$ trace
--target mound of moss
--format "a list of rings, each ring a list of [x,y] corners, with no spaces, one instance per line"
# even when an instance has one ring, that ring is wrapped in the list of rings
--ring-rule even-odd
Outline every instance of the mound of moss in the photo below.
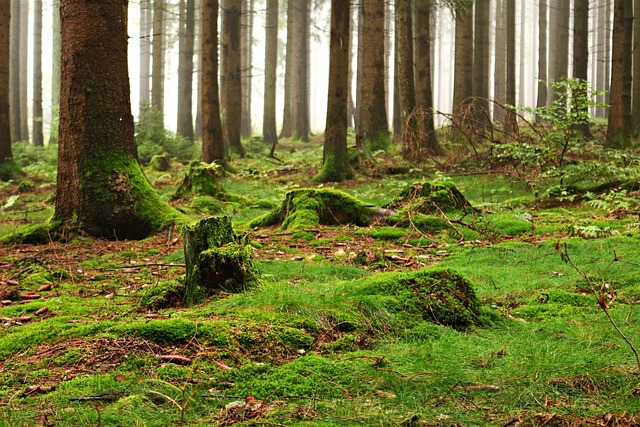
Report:
[[[388,306],[392,311],[403,312],[409,316],[418,315],[429,321],[456,329],[463,330],[475,325],[479,326],[488,322],[487,313],[482,311],[480,302],[471,283],[462,275],[454,270],[437,268],[405,273],[382,273],[360,281],[355,286],[361,288],[357,291],[364,295],[383,295],[392,296],[395,301]]]
[[[381,210],[365,203],[343,192],[329,189],[297,189],[287,193],[282,204],[266,214],[250,222],[249,227],[267,226],[281,224],[281,229],[301,230],[315,227],[319,225],[332,225],[353,224],[362,226],[371,224],[374,218],[383,214]]]
[[[172,198],[178,199],[192,195],[206,195],[222,199],[226,199],[226,193],[218,181],[219,177],[219,166],[215,164],[209,164],[197,161],[195,161],[190,164],[187,172],[180,186]]]
[[[448,181],[438,182],[421,181],[413,184],[402,192],[397,198],[388,204],[385,208],[395,210],[409,210],[425,214],[439,214],[439,211],[446,212],[455,212],[459,211],[468,212],[474,212],[475,210],[453,182]]]

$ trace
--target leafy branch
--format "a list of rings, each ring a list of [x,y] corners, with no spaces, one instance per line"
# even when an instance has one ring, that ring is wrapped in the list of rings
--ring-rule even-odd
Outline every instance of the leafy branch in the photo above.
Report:
[[[609,303],[607,299],[609,296],[607,292],[609,286],[605,285],[598,289],[589,276],[576,265],[569,255],[567,244],[565,241],[561,254],[561,259],[572,267],[578,274],[584,278],[596,300],[598,305],[604,312],[612,326],[628,345],[633,353],[635,357],[638,368],[640,371],[640,356],[635,346],[620,328],[611,315],[609,309]],[[556,250],[560,250],[560,246],[558,242],[556,245]]]

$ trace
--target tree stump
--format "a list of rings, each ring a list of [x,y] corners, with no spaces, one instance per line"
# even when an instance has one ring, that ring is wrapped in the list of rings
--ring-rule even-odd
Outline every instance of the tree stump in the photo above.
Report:
[[[219,166],[215,164],[209,164],[195,161],[191,163],[182,183],[172,198],[177,199],[196,194],[212,196],[217,198],[222,197],[224,198],[225,192],[219,183],[217,177]]]
[[[367,204],[343,192],[327,189],[299,189],[288,192],[283,203],[268,213],[252,221],[249,225],[251,227],[281,224],[281,229],[289,229],[298,230],[317,227],[319,225],[339,225],[344,224],[369,225],[377,217],[386,215],[386,211]]]
[[[402,192],[397,198],[385,207],[389,209],[399,210],[405,210],[409,209],[415,212],[426,214],[437,214],[441,211],[446,212],[460,211],[467,212],[474,212],[476,211],[453,182],[448,181],[442,182],[434,182],[422,181],[413,184]]]
[[[241,292],[257,282],[257,274],[253,264],[251,247],[247,244],[246,240],[237,238],[233,230],[230,218],[225,216],[207,218],[190,224],[184,227],[183,234],[186,267],[185,292],[185,299],[188,305],[201,301],[205,297],[213,293],[221,291],[232,292]]]

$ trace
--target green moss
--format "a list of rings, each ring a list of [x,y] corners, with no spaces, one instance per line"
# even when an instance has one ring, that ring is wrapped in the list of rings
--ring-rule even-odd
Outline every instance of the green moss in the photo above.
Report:
[[[2,237],[0,242],[4,244],[46,244],[53,240],[57,240],[61,237],[60,232],[60,223],[55,221],[52,221],[44,223],[36,224],[20,228],[12,233]]]
[[[312,179],[316,182],[326,183],[327,182],[338,182],[353,178],[354,174],[348,159],[348,155],[346,152],[341,158],[333,154],[329,153],[325,155],[322,167],[318,174]]]
[[[21,169],[17,163],[12,159],[5,159],[0,162],[0,181],[7,181],[15,179],[24,174]]]
[[[149,168],[155,171],[159,171],[164,172],[171,170],[171,158],[169,154],[165,153],[163,154],[157,154],[152,157],[149,162]]]
[[[219,171],[220,167],[214,163],[211,164],[195,161],[190,164],[187,172],[180,186],[173,197],[173,199],[178,199],[193,194],[210,196],[222,199],[226,199],[226,193],[219,183]]]
[[[102,237],[139,239],[147,236],[177,222],[185,222],[186,217],[163,201],[148,181],[135,158],[123,152],[99,152],[84,159],[80,167],[82,174],[80,178],[80,210],[77,214],[77,225],[89,234]]]
[[[153,310],[157,310],[172,307],[178,307],[184,305],[185,301],[185,286],[183,282],[175,280],[164,282],[160,282],[157,284],[146,288],[141,292],[140,299],[140,306]]]
[[[373,219],[377,212],[375,208],[343,192],[329,189],[299,189],[288,192],[283,203],[272,211],[250,222],[249,227],[276,225],[281,223],[281,229],[303,230],[316,227],[320,224],[329,225],[349,224],[368,225]]]
[[[406,189],[393,201],[386,206],[386,208],[400,210],[409,210],[426,214],[437,214],[441,211],[446,212],[458,211],[473,212],[475,210],[453,182],[449,181],[443,181],[433,182],[424,181],[415,183]]]
[[[395,240],[406,237],[408,231],[404,229],[400,228],[390,227],[377,227],[369,231],[369,235],[373,238],[379,240]]]
[[[190,320],[182,318],[172,318],[164,320],[152,320],[142,323],[130,323],[117,328],[129,334],[160,343],[174,343],[190,339],[196,335],[196,324]]]

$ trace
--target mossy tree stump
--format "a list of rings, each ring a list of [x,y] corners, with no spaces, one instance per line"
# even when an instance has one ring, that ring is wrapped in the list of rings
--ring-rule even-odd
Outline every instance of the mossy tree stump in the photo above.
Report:
[[[312,228],[322,225],[339,225],[343,224],[368,225],[378,216],[384,216],[384,211],[363,202],[343,192],[327,189],[299,189],[288,192],[282,204],[266,214],[252,221],[249,225],[251,227],[281,224],[281,229],[289,229],[298,230]]]
[[[413,184],[402,192],[397,198],[386,206],[386,208],[399,210],[408,209],[425,214],[436,214],[440,211],[445,212],[459,211],[470,212],[475,212],[475,210],[453,182],[448,181],[440,182],[434,182],[422,181]]]
[[[233,292],[240,292],[257,282],[257,275],[253,264],[251,248],[244,240],[236,237],[229,216],[207,218],[190,224],[184,227],[183,234],[186,267],[185,292],[185,299],[188,304],[199,302],[206,296],[220,291]]]
[[[218,181],[219,166],[214,163],[211,164],[195,161],[190,164],[187,172],[180,186],[174,195],[172,199],[179,199],[191,195],[206,195],[214,197],[224,196],[225,192]]]

